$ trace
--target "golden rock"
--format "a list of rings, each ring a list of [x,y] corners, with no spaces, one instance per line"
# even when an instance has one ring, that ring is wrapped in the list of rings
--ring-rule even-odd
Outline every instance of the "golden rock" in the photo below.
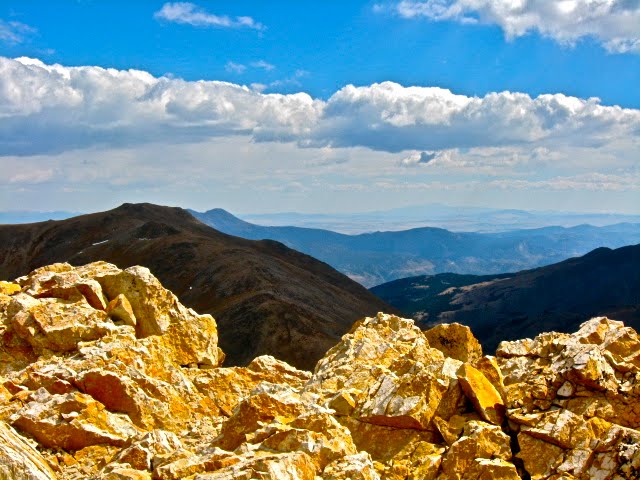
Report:
[[[440,324],[428,330],[424,333],[431,347],[435,348],[443,352],[447,356],[463,362],[474,362],[482,357],[482,347],[472,333],[470,328],[466,326],[456,323],[451,324]]]
[[[43,388],[34,393],[31,401],[9,419],[15,427],[31,435],[43,446],[51,448],[59,448],[70,451],[79,450],[87,446],[103,444],[117,446],[125,446],[140,433],[128,419],[109,412],[104,405],[87,395],[80,393],[70,393],[65,395],[51,394]]]
[[[277,479],[389,480],[590,479],[634,479],[640,469],[640,337],[620,322],[601,317],[586,321],[575,334],[544,333],[533,339],[501,343],[495,357],[485,356],[468,328],[458,325],[441,325],[423,334],[412,321],[383,313],[359,321],[318,363],[313,373],[300,371],[270,356],[258,357],[245,367],[222,368],[215,320],[185,307],[143,266],[123,270],[102,261],[79,267],[59,263],[38,269],[0,291],[0,478],[76,480],[80,478],[186,480]]]
[[[9,426],[0,420],[0,479],[29,480],[54,480],[56,476],[40,453],[30,445]]]
[[[325,469],[322,476],[323,480],[379,480],[380,477],[376,471],[369,455],[365,451],[360,453],[346,456],[329,464]]]
[[[131,305],[124,294],[119,294],[117,297],[110,301],[106,309],[106,313],[115,321],[121,321],[124,325],[129,325],[135,328],[137,321]]]
[[[10,282],[4,281],[0,281],[0,295],[3,295],[10,296],[21,291],[21,286],[18,284]]]
[[[465,362],[458,371],[458,379],[465,394],[471,401],[479,414],[485,420],[496,425],[501,425],[504,419],[505,407],[501,395],[487,378],[478,370],[469,364]]]
[[[461,479],[469,469],[473,466],[476,459],[499,459],[505,461],[511,460],[510,438],[497,426],[480,421],[471,421],[465,424],[463,435],[449,448],[443,458],[442,465],[442,479],[450,480]]]

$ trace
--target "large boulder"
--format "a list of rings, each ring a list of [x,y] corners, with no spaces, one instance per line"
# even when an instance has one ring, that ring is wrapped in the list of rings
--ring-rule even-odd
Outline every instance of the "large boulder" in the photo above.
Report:
[[[534,339],[501,343],[497,351],[498,361],[505,383],[507,414],[512,432],[517,433],[518,455],[532,479],[552,478],[556,475],[570,475],[574,478],[636,478],[640,468],[640,449],[635,447],[640,441],[640,339],[635,331],[619,322],[601,317],[586,321],[575,334],[545,333]]]
[[[436,415],[447,419],[463,407],[463,396],[455,373],[463,362],[445,356],[439,349],[431,348],[423,332],[414,325],[413,321],[386,314],[380,314],[373,318],[368,318],[359,323],[334,347],[318,363],[306,390],[321,395],[327,406],[363,422],[384,426],[425,430],[436,430],[432,421]]]
[[[43,388],[33,394],[31,401],[10,418],[13,426],[30,435],[42,445],[51,448],[59,448],[70,451],[79,450],[92,445],[103,444],[117,446],[125,446],[138,435],[138,431],[126,416],[121,416],[108,411],[103,404],[84,394],[75,392],[62,395],[57,394],[53,395]]]

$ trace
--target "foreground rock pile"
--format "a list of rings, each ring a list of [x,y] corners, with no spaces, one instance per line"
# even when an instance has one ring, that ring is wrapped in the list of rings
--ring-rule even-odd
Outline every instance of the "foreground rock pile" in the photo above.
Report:
[[[607,318],[592,318],[574,335],[551,333],[516,342],[502,342],[495,356],[485,356],[468,328],[452,323],[422,333],[411,321],[383,314],[360,321],[317,365],[312,375],[270,357],[258,357],[245,367],[223,368],[214,318],[188,310],[142,266],[123,270],[102,261],[76,268],[61,263],[42,268],[12,282],[0,282],[0,479],[280,479],[368,480],[373,479],[640,479],[640,339],[635,331]]]

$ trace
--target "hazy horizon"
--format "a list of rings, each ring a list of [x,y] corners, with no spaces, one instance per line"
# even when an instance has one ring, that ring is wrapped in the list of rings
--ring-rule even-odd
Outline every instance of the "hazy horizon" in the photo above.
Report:
[[[394,232],[426,227],[442,228],[454,232],[466,232],[493,233],[554,227],[570,228],[585,225],[603,227],[621,224],[633,224],[640,225],[640,215],[587,212],[545,211],[504,209],[493,209],[475,206],[463,207],[455,207],[439,204],[432,204],[393,209],[361,212],[315,213],[292,212],[250,213],[235,212],[215,207],[204,211],[222,210],[242,221],[258,226],[291,226],[326,230],[351,235],[381,231]],[[0,211],[0,224],[29,223],[51,220],[61,220],[75,216],[93,213],[98,211],[73,212],[61,211]]]

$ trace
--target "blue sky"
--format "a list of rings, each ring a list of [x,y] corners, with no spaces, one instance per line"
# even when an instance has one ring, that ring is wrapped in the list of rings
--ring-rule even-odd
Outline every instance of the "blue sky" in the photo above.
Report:
[[[0,184],[0,209],[102,209],[124,201],[150,201],[201,208],[224,207],[236,212],[369,210],[432,202],[525,208],[640,212],[640,3],[626,0],[545,0],[538,2],[503,0],[418,0],[362,2],[278,2],[222,1],[180,2],[71,0],[56,2],[7,0],[0,7],[0,161],[6,173]]]
[[[610,54],[592,38],[582,38],[573,48],[533,34],[505,42],[504,33],[498,26],[460,24],[454,21],[433,22],[423,19],[410,19],[374,12],[374,2],[319,2],[311,7],[306,2],[217,1],[201,2],[202,9],[230,16],[249,15],[265,25],[265,30],[222,28],[200,28],[157,20],[153,15],[165,3],[149,1],[66,1],[57,2],[38,1],[6,2],[0,8],[0,18],[22,22],[37,29],[25,42],[0,45],[0,54],[10,57],[25,56],[70,66],[97,65],[122,69],[137,68],[159,76],[168,74],[190,80],[208,79],[244,83],[265,83],[294,79],[270,90],[287,93],[303,90],[314,96],[326,98],[346,84],[365,85],[388,80],[407,85],[441,86],[466,95],[483,95],[487,92],[509,90],[535,95],[560,92],[579,97],[600,97],[604,103],[640,108],[640,55]],[[248,66],[243,73],[226,70],[228,62]],[[270,70],[250,66],[260,60],[276,67]],[[304,77],[295,77],[299,71],[307,72]]]

